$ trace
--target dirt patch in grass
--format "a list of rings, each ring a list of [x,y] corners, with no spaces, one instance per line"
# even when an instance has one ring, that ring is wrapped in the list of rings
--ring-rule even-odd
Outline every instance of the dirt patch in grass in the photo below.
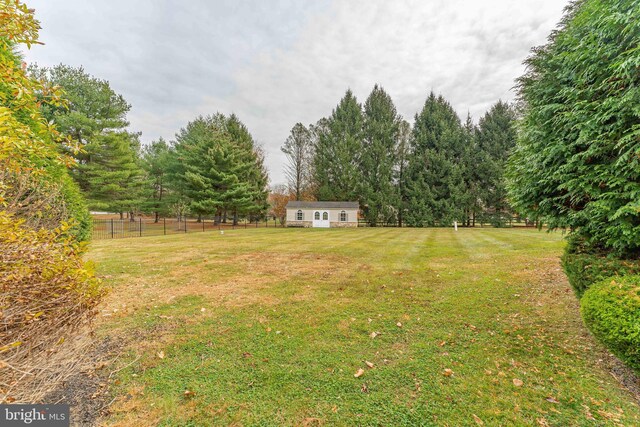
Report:
[[[108,387],[116,356],[120,346],[113,340],[107,338],[96,343],[87,352],[82,359],[80,368],[56,388],[46,395],[42,401],[53,404],[61,403],[70,405],[71,426],[92,426],[97,424],[99,418],[108,414],[108,408],[111,402]]]
[[[332,255],[257,252],[222,258],[209,258],[203,256],[201,262],[192,262],[188,265],[173,265],[170,274],[161,277],[121,275],[102,307],[102,317],[109,321],[114,318],[127,316],[143,307],[171,303],[174,299],[190,295],[203,296],[215,304],[231,307],[239,307],[258,303],[266,305],[274,305],[283,302],[269,291],[274,283],[300,279],[310,279],[316,281],[330,280],[349,274],[353,263],[346,258]],[[306,299],[310,294],[304,285],[293,296],[297,301]]]

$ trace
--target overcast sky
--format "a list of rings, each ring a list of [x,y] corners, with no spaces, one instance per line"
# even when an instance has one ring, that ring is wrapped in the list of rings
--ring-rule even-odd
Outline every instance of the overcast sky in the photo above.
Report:
[[[514,79],[523,73],[522,63],[531,47],[542,44],[561,17],[568,0],[427,0],[405,1],[371,0],[255,1],[28,0],[42,26],[41,41],[46,44],[26,52],[26,60],[46,67],[61,63],[84,67],[90,74],[105,79],[133,105],[128,117],[133,131],[141,131],[143,143],[162,137],[169,140],[190,120],[201,114],[236,112],[265,150],[272,183],[282,183],[284,158],[279,149],[295,122],[310,124],[329,114],[349,87],[363,103],[375,83],[380,83],[393,99],[400,114],[411,121],[431,90],[444,95],[463,118],[469,110],[475,121],[498,99],[513,100]]]

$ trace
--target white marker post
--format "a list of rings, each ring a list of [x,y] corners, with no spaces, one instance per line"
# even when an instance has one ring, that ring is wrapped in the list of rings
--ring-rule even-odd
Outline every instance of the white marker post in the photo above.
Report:
[[[458,231],[458,228],[457,221],[454,221],[454,230],[457,231]]]

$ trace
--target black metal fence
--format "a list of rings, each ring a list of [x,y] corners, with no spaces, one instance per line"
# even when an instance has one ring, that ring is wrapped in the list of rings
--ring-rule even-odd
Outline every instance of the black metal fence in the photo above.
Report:
[[[458,227],[494,227],[501,228],[524,227],[537,227],[537,222],[528,220],[524,218],[515,215],[495,213],[486,214],[486,213],[476,217],[474,220],[470,219],[466,222],[458,222]],[[381,221],[374,226],[379,227],[399,227],[399,223],[396,221],[385,222]],[[358,227],[371,227],[372,225],[366,219],[360,218],[358,221]],[[436,222],[436,224],[425,224],[426,227],[453,227],[451,223],[441,224]],[[415,227],[416,225],[410,224],[403,222],[402,227]]]
[[[246,220],[238,221],[235,225],[232,221],[216,223],[214,220],[206,220],[165,218],[161,218],[157,221],[152,218],[144,218],[141,217],[133,219],[93,219],[93,226],[92,235],[93,239],[109,239],[177,234],[211,231],[252,228],[277,227],[282,227],[279,220],[258,220],[254,221]]]

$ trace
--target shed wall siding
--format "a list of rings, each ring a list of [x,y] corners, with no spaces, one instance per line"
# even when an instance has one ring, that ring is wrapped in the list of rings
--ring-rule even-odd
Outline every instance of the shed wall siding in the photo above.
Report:
[[[354,209],[314,209],[302,208],[303,216],[303,222],[297,220],[296,215],[299,209],[292,209],[288,208],[286,212],[286,221],[288,226],[300,227],[302,226],[312,226],[313,216],[316,210],[329,212],[329,220],[332,227],[350,227],[357,226],[358,214],[358,210]],[[347,214],[347,222],[340,222],[340,213],[344,210]]]

